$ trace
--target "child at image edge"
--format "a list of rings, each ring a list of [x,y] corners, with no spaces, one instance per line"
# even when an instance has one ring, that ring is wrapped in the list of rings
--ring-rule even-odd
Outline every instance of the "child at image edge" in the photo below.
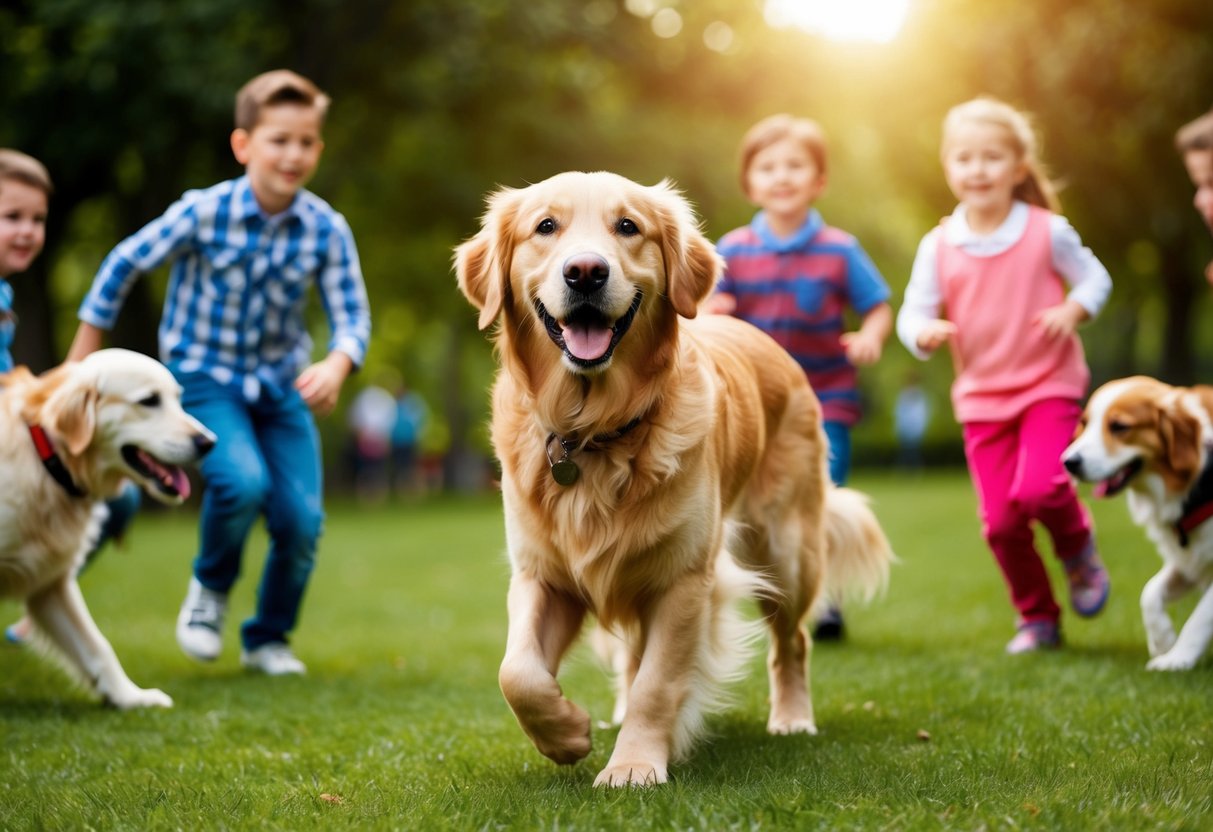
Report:
[[[161,358],[182,384],[184,407],[217,435],[219,441],[200,466],[206,484],[201,510],[199,549],[175,631],[181,649],[196,660],[214,660],[220,653],[228,594],[239,573],[244,545],[255,519],[264,513],[270,544],[253,615],[241,626],[242,662],[249,669],[272,675],[305,673],[305,667],[288,645],[312,568],[323,518],[319,438],[310,409],[322,417],[333,409],[345,379],[364,359],[370,332],[369,306],[352,235],[343,216],[303,187],[317,168],[323,145],[321,131],[329,99],[308,80],[284,69],[253,77],[237,94],[232,150],[246,174],[203,190],[189,191],[157,219],[115,247],[103,263],[79,311],[81,323],[68,358],[78,359],[101,346],[103,331],[112,328],[132,281],[168,260],[173,264],[159,333]],[[327,357],[309,366],[311,346],[303,314],[311,286],[317,286],[332,332]]]
[[[1211,232],[1213,232],[1213,110],[1180,128],[1176,135],[1175,142],[1190,178],[1196,189],[1193,200],[1194,206]],[[1205,275],[1208,282],[1213,286],[1213,261],[1205,268]]]
[[[0,150],[0,373],[13,370],[14,362],[10,351],[16,328],[16,319],[12,309],[14,293],[7,279],[28,269],[43,249],[50,196],[53,188],[49,173],[41,162],[22,152],[5,148]],[[120,540],[141,504],[141,495],[138,487],[128,481],[120,494],[106,502],[108,513],[92,550],[87,553],[85,563],[90,562],[109,540]],[[5,639],[12,644],[24,644],[28,639],[33,627],[31,618],[24,617],[4,629]]]
[[[829,474],[834,484],[843,485],[849,473],[851,452],[850,430],[861,416],[856,367],[876,363],[893,326],[888,286],[853,236],[825,224],[813,205],[827,184],[827,147],[823,132],[814,121],[779,114],[756,123],[743,138],[741,146],[741,186],[747,197],[761,209],[748,226],[732,230],[716,246],[727,265],[716,292],[705,304],[705,311],[732,314],[766,331],[800,363],[822,405],[824,427],[830,448]],[[841,639],[844,619],[834,603],[816,623],[814,636],[819,639]],[[845,332],[844,312],[850,305],[862,318],[858,331]]]
[[[1061,453],[1072,437],[1090,379],[1076,328],[1100,312],[1112,288],[1108,273],[1061,215],[1055,214],[1056,196],[1038,161],[1033,131],[1025,116],[1003,102],[982,98],[953,107],[943,124],[942,160],[946,181],[960,205],[921,241],[897,321],[898,337],[914,355],[924,360],[941,345],[950,344],[956,374],[951,393],[955,416],[962,425],[966,457],[978,498],[984,535],[1005,578],[1018,618],[1017,632],[1005,649],[1013,655],[1060,645],[1060,611],[1051,591],[1049,576],[1034,543],[1032,521],[1046,527],[1068,576],[1071,606],[1085,618],[1100,613],[1108,597],[1109,579],[1096,550],[1090,519],[1060,463]]]

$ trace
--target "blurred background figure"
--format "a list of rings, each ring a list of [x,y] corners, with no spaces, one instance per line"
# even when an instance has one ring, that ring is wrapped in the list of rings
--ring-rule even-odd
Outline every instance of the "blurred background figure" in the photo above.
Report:
[[[350,454],[355,492],[359,500],[375,503],[381,502],[387,495],[389,487],[389,461],[393,447],[394,430],[397,420],[397,403],[392,394],[381,386],[373,384],[365,387],[356,395],[350,406],[347,416],[351,437]]]
[[[393,492],[397,494],[415,493],[422,488],[418,472],[418,452],[420,439],[429,417],[429,410],[425,399],[402,383],[398,387],[394,403],[395,415],[390,441],[392,471],[391,482]]]
[[[922,446],[925,434],[931,418],[931,401],[916,372],[907,375],[907,382],[897,395],[894,408],[894,428],[897,445],[896,465],[900,468],[912,471],[919,471],[923,464]]]

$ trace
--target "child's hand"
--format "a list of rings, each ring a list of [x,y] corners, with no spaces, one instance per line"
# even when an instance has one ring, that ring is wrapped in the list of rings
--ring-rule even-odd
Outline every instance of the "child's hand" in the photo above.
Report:
[[[343,353],[334,351],[320,361],[306,368],[296,379],[295,386],[306,403],[315,415],[323,417],[331,413],[336,404],[343,384],[353,367],[352,361]]]
[[[704,300],[700,307],[700,311],[707,314],[730,314],[736,309],[736,300],[733,295],[725,293],[716,293]]]
[[[919,349],[924,352],[933,352],[945,343],[951,340],[957,331],[957,327],[953,322],[943,319],[936,319],[926,324],[917,337],[916,344]]]
[[[1041,327],[1047,339],[1052,340],[1069,336],[1074,333],[1080,323],[1089,317],[1089,313],[1077,301],[1068,300],[1058,305],[1044,309],[1034,320],[1034,324]]]
[[[854,367],[871,365],[877,362],[882,355],[883,341],[879,336],[873,333],[860,330],[859,331],[843,333],[840,337],[840,342],[844,346],[848,360]]]

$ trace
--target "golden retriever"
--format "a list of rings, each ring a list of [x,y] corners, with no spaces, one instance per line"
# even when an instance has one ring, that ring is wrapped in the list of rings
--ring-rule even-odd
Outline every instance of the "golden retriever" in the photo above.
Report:
[[[669,762],[686,755],[708,711],[721,706],[720,685],[741,673],[747,631],[733,601],[757,594],[771,632],[769,732],[816,732],[806,674],[811,644],[802,621],[823,592],[852,579],[871,592],[883,584],[893,554],[861,494],[829,487],[819,405],[801,369],[776,343],[754,327],[728,316],[695,315],[717,281],[722,262],[700,230],[688,203],[665,182],[649,188],[613,174],[569,172],[521,189],[503,189],[491,195],[481,229],[455,251],[458,285],[478,311],[482,330],[499,321],[494,340],[501,365],[492,397],[492,440],[501,465],[506,534],[512,574],[508,596],[509,632],[499,679],[504,696],[539,751],[558,763],[574,763],[592,748],[588,713],[565,698],[556,677],[559,664],[590,612],[608,632],[612,665],[621,673],[615,715],[622,723],[612,755],[594,785],[658,784],[667,781]]]
[[[1150,657],[1147,667],[1152,670],[1184,670],[1192,668],[1205,652],[1213,636],[1213,519],[1213,386],[1174,387],[1148,377],[1138,376],[1108,382],[1091,394],[1075,439],[1063,454],[1063,464],[1076,478],[1095,483],[1095,496],[1110,496],[1126,489],[1131,518],[1147,533],[1163,560],[1163,568],[1145,584],[1140,600]],[[1165,606],[1196,590],[1202,595],[1177,638]]]
[[[59,653],[68,669],[109,704],[122,709],[151,706],[171,707],[172,700],[160,690],[139,688],[126,675],[113,650],[92,619],[75,578],[78,565],[95,540],[103,514],[99,500],[116,495],[127,477],[163,503],[178,504],[188,496],[191,485],[181,466],[195,463],[214,445],[214,436],[181,408],[177,382],[162,364],[139,353],[109,348],[36,377],[23,366],[0,378],[0,468],[5,484],[0,493],[0,596],[22,599],[45,642]]]

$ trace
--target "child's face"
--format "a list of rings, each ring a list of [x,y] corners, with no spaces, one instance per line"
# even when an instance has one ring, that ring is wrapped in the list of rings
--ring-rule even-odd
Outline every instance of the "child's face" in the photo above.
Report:
[[[983,214],[993,214],[1009,211],[1013,198],[1013,191],[1026,177],[1027,169],[1021,156],[1016,150],[1006,129],[1000,126],[978,122],[967,122],[952,128],[943,157],[943,163],[947,184],[958,201],[969,210]]]
[[[45,240],[45,226],[48,209],[48,201],[46,193],[40,189],[16,180],[2,180],[0,184],[0,277],[5,277],[25,271],[41,251]]]
[[[795,139],[787,138],[773,143],[759,151],[751,158],[746,174],[747,194],[751,201],[770,214],[782,217],[793,217],[806,212],[824,189],[825,178],[807,147]]]
[[[1184,163],[1192,182],[1196,189],[1193,201],[1196,209],[1212,232],[1213,230],[1213,150],[1193,150],[1184,154]]]
[[[298,192],[310,179],[317,167],[323,146],[321,135],[322,115],[316,108],[292,103],[284,103],[263,108],[258,124],[250,131],[238,129],[232,133],[232,149],[237,160],[245,166],[254,193],[261,207],[270,215],[288,209]]]

